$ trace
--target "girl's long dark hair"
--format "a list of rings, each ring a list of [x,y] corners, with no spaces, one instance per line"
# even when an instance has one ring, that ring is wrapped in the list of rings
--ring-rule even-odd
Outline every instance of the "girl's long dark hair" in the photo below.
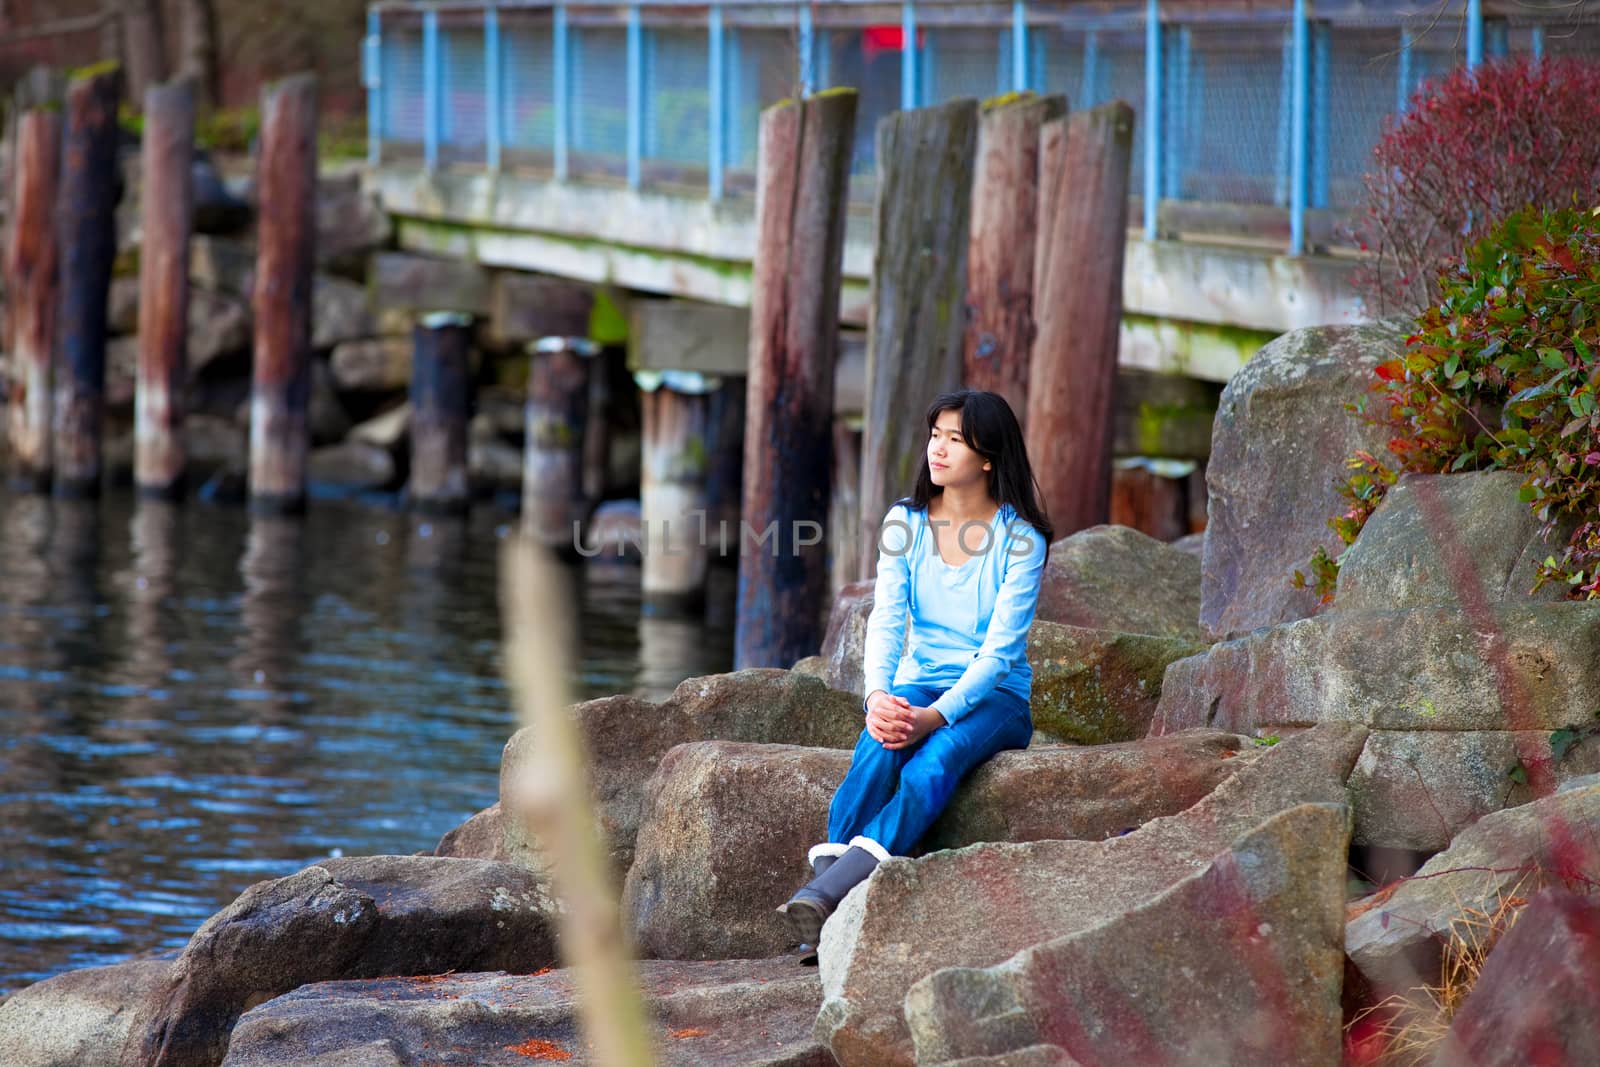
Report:
[[[966,443],[991,464],[988,474],[988,493],[1000,505],[1011,505],[1019,517],[1035,528],[1048,544],[1054,539],[1053,527],[1039,499],[1041,495],[1029,461],[1021,428],[1012,409],[1003,397],[993,392],[974,390],[962,390],[938,395],[928,409],[926,419],[930,435],[942,411],[958,411],[961,417],[961,433]],[[932,498],[943,491],[932,482],[925,452],[912,494],[899,502],[915,509],[926,510]]]

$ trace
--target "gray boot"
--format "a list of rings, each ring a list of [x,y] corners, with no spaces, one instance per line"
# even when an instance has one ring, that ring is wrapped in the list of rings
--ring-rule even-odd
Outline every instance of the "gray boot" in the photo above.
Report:
[[[813,946],[818,945],[823,925],[849,891],[869,876],[878,864],[878,859],[870,852],[859,846],[853,846],[831,863],[823,867],[819,862],[819,873],[805,886],[796,892],[782,909],[797,940]]]

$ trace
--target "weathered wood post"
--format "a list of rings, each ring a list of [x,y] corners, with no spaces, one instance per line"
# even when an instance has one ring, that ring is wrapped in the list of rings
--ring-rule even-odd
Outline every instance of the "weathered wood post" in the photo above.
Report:
[[[1041,97],[1024,93],[987,100],[981,110],[976,145],[968,258],[963,382],[968,387],[1002,394],[1020,420],[1026,416],[1027,375],[1033,337],[1034,253],[1038,231],[1041,126],[1066,112],[1066,99],[1061,96]]]
[[[258,166],[258,251],[253,295],[254,349],[251,413],[250,476],[251,509],[259,513],[293,513],[304,509],[309,434],[308,404],[311,380],[311,326],[315,240],[318,102],[316,77],[302,73],[264,88]]]
[[[721,386],[710,395],[708,415],[707,525],[708,545],[712,547],[711,562],[737,567],[739,560],[737,539],[743,504],[745,435],[747,427],[747,378],[741,374],[721,378]],[[723,550],[721,532],[727,530],[727,548]]]
[[[641,514],[645,543],[641,572],[643,607],[647,613],[671,615],[703,609],[708,565],[706,529],[707,435],[711,392],[721,383],[717,379],[694,372],[636,370],[635,379],[639,386],[642,421]]]
[[[192,203],[192,169],[195,102],[193,85],[186,80],[149,88],[145,98],[141,196],[144,224],[140,263],[139,349],[135,401],[135,481],[142,495],[168,497],[181,493],[185,476],[184,393],[187,385],[188,279]]]
[[[412,411],[410,438],[411,457],[407,499],[415,510],[444,515],[464,513],[470,505],[470,486],[468,474],[468,412],[470,400],[469,369],[472,341],[472,315],[454,312],[433,312],[423,315],[413,327],[413,367],[409,393]]]
[[[871,287],[861,478],[861,578],[875,575],[879,527],[892,502],[911,491],[925,457],[925,407],[939,393],[959,388],[962,374],[963,325],[973,165],[978,104],[968,98],[925,109],[892,113],[879,122],[875,139],[879,173],[876,197],[876,240]]]
[[[845,89],[775,105],[762,113],[759,138],[756,213],[757,231],[749,343],[742,506],[743,524],[758,534],[774,528],[772,547],[741,545],[734,667],[786,667],[820,649],[829,574],[825,543],[832,475],[832,420],[843,240],[858,94]]]
[[[857,580],[860,557],[860,509],[859,496],[861,424],[859,416],[835,417],[833,428],[833,481],[831,494],[829,528],[830,584],[832,593]]]
[[[596,502],[604,499],[610,472],[611,442],[611,360],[605,356],[602,348],[579,336],[578,341],[594,350],[588,361],[588,390],[587,409],[583,418],[582,491],[587,501]]]
[[[1058,183],[1051,231],[1041,234],[1051,257],[1036,302],[1037,331],[1031,364],[1026,433],[1029,455],[1059,537],[1109,520],[1115,382],[1122,307],[1122,282],[1133,122],[1133,109],[1120,101],[1069,116],[1063,165],[1053,179]]]
[[[585,483],[592,373],[598,376],[600,345],[580,337],[546,337],[530,344],[530,362],[526,405],[522,510],[524,529],[538,543],[568,554],[583,543],[581,526],[589,500]]]
[[[7,299],[9,378],[7,430],[10,448],[10,484],[19,490],[38,492],[48,489],[51,475],[51,430],[52,368],[58,301],[58,249],[54,215],[59,179],[61,116],[55,109],[37,108],[24,111],[16,125],[12,218],[5,264],[5,288]]]
[[[1059,177],[1064,165],[1067,137],[1067,116],[1061,115],[1049,119],[1041,124],[1039,135],[1039,148],[1036,191],[1037,197],[1036,235],[1034,243],[1033,292],[1037,298],[1050,291],[1047,273],[1052,260],[1050,235],[1054,232],[1056,208],[1063,189]],[[1025,427],[1026,411],[1020,409],[1015,412]],[[1034,337],[1037,338],[1037,313],[1034,319]],[[1030,369],[1032,348],[1030,343],[1029,360]]]
[[[65,136],[57,216],[61,276],[57,319],[53,425],[53,464],[55,492],[69,496],[93,495],[99,491],[109,288],[116,251],[115,209],[121,192],[117,148],[121,71],[115,67],[94,69],[74,79],[67,91]]]

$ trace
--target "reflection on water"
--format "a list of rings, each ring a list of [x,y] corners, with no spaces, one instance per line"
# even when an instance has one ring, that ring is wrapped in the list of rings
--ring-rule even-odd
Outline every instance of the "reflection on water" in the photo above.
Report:
[[[254,880],[286,874],[327,854],[409,853],[432,847],[443,833],[495,799],[500,749],[516,723],[501,678],[496,578],[499,543],[511,519],[485,511],[466,519],[429,518],[320,501],[306,519],[250,518],[241,512],[113,497],[101,502],[0,496],[0,816],[7,833],[0,857],[0,995],[52,973],[182,944],[196,926]],[[730,669],[732,573],[713,570],[712,614],[698,621],[641,618],[637,567],[611,565],[573,572],[579,612],[574,691],[585,697],[629,691],[660,700],[684,677]]]

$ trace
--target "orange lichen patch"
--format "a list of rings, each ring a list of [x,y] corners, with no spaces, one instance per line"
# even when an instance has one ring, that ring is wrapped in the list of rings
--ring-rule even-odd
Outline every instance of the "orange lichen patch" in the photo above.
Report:
[[[521,1043],[506,1047],[507,1050],[528,1058],[557,1061],[570,1059],[572,1055],[558,1044],[544,1039],[531,1038]]]
[[[1346,904],[1346,922],[1351,921],[1374,908],[1386,903],[1392,898],[1395,893],[1408,879],[1400,879],[1382,887],[1368,896]]]
[[[547,966],[530,973],[529,977],[539,977],[550,973],[555,969]]]
[[[700,1028],[684,1028],[680,1029],[669,1030],[670,1036],[676,1039],[681,1039],[696,1038],[706,1036],[707,1031]]]
[[[1227,749],[1229,750],[1222,750],[1220,755],[1222,759],[1229,759],[1237,756],[1237,750]]]
[[[417,985],[423,985],[441,981],[456,973],[454,969],[435,974],[401,977],[399,980],[408,984]]]

